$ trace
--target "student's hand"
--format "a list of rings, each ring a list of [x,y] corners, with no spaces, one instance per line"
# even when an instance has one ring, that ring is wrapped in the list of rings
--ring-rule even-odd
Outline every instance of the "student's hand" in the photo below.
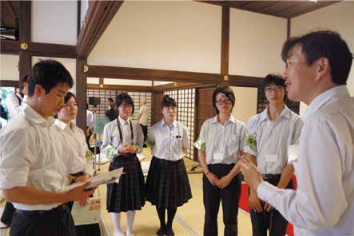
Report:
[[[227,176],[224,176],[221,178],[217,184],[217,186],[221,189],[222,189],[228,186],[232,180],[232,176],[231,178],[229,175],[225,175]]]
[[[84,207],[88,204],[89,200],[88,198],[87,200],[79,201],[79,205],[82,207]]]
[[[89,175],[87,174],[83,174],[85,175],[82,175],[76,178],[76,179],[75,183],[82,182],[87,182],[89,179]]]
[[[209,171],[207,175],[206,176],[211,184],[213,185],[217,185],[219,182],[219,178],[213,173]]]
[[[261,201],[260,200],[255,192],[251,190],[249,198],[249,205],[252,210],[256,212],[262,212],[263,210],[261,205]]]
[[[129,153],[137,153],[138,149],[136,146],[130,145],[129,146]]]
[[[270,212],[274,207],[268,203],[267,202],[264,206],[264,210],[268,212]]]
[[[245,156],[242,156],[241,159],[241,171],[243,175],[245,180],[248,184],[252,190],[256,192],[257,190],[258,185],[263,182],[263,179],[261,174],[258,170],[256,166],[249,161]]]
[[[88,191],[84,191],[84,189],[88,187],[91,183],[92,182],[87,182],[81,186],[77,187],[66,193],[67,195],[68,201],[87,201],[90,195],[92,195],[95,191],[95,189]]]
[[[124,145],[118,149],[119,154],[125,154],[130,152],[130,146],[132,145],[126,144]]]

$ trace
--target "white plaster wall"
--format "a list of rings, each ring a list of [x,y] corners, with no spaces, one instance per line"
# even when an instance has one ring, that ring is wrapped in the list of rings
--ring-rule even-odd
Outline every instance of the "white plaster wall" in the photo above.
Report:
[[[93,77],[87,77],[87,84],[99,84],[99,78]]]
[[[291,35],[294,36],[305,34],[309,32],[321,29],[330,30],[336,31],[341,34],[342,38],[347,42],[352,53],[354,53],[354,1],[348,1],[335,4],[295,18],[291,22]],[[351,72],[348,79],[348,88],[352,96],[354,96],[354,64],[352,67]],[[300,114],[302,115],[305,113],[307,105],[301,103],[300,110]]]
[[[209,4],[201,3],[190,1],[150,1],[146,2],[138,1],[129,1],[123,3],[121,7],[91,53],[88,58],[88,64],[93,65],[119,66],[187,71],[216,73],[220,73],[221,41],[221,7]]]
[[[253,116],[257,114],[257,88],[239,87],[231,87],[233,90],[235,94],[236,100],[236,104],[232,112],[232,115],[245,123],[247,123],[248,119]]]
[[[32,57],[32,67],[38,62],[41,60],[45,60],[50,59],[55,60],[63,64],[67,70],[68,70],[72,77],[74,81],[74,85],[73,86],[70,90],[72,93],[76,94],[76,59],[60,58],[39,57]]]
[[[49,43],[71,45],[76,45],[77,41],[77,1],[32,1],[32,41],[35,42]]]
[[[122,85],[131,86],[138,86],[151,87],[152,85],[152,81],[146,80],[138,80],[120,79],[116,79],[104,78],[104,84],[109,85],[117,85],[124,86]]]
[[[6,80],[19,81],[19,73],[18,69],[19,57],[18,55],[10,55],[0,54],[0,80]]]
[[[264,77],[269,73],[279,73],[283,72],[284,66],[280,56],[282,45],[286,39],[287,29],[287,23],[286,19],[235,9],[230,9],[230,33],[229,70],[230,74],[244,75],[249,76]]]

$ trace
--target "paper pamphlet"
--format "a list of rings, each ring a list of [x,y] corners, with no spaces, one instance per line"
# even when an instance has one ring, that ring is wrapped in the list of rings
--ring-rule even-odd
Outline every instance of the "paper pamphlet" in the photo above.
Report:
[[[88,203],[86,206],[82,207],[80,206],[79,202],[74,202],[73,207],[71,213],[72,214],[75,225],[85,225],[90,224],[99,223],[100,219],[101,205],[101,198],[99,197],[92,197],[94,198],[89,198]]]
[[[103,184],[114,183],[112,182],[118,183],[119,181],[119,179],[123,171],[123,168],[119,168],[102,174],[91,177],[88,181],[89,182],[91,182],[91,185],[86,188],[85,190],[88,191],[98,187],[99,185]],[[75,188],[84,184],[84,182],[78,182],[80,183],[75,183],[64,187],[62,190],[62,192],[66,192],[71,190],[71,189]]]

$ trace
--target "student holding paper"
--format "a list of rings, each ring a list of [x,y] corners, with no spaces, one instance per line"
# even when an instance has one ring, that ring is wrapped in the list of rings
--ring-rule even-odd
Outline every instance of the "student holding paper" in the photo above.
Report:
[[[118,184],[114,183],[107,185],[107,210],[111,213],[114,226],[114,232],[115,236],[120,236],[124,235],[121,229],[120,222],[121,212],[127,212],[127,236],[133,235],[132,229],[136,210],[140,210],[145,205],[144,186],[144,178],[141,166],[136,154],[143,150],[143,146],[144,138],[142,130],[139,124],[131,120],[130,117],[134,110],[134,104],[132,99],[127,93],[122,93],[117,96],[116,103],[119,113],[119,117],[104,126],[102,150],[109,157],[113,157],[113,160],[109,167],[109,171],[123,167],[124,174],[121,176]]]
[[[13,203],[16,209],[10,229],[10,235],[76,235],[72,217],[65,203],[71,201],[85,201],[94,191],[85,192],[84,189],[91,183],[87,183],[68,192],[60,192],[68,185],[67,160],[67,143],[55,126],[53,116],[64,105],[64,98],[68,90],[74,84],[71,75],[63,65],[53,60],[45,60],[38,63],[34,66],[28,79],[28,100],[20,114],[15,117],[0,133],[0,151],[1,155],[0,162],[0,187],[4,193],[6,200]]]
[[[177,104],[175,100],[167,95],[165,95],[162,100],[161,107],[163,119],[151,127],[148,143],[153,147],[152,151],[153,157],[150,166],[146,182],[147,201],[156,206],[156,208],[160,222],[160,228],[157,232],[158,235],[174,235],[172,228],[172,223],[178,207],[182,205],[192,198],[191,190],[188,177],[183,159],[189,145],[187,128],[181,123],[175,120],[177,109]],[[165,215],[166,209],[168,216],[167,225],[165,219]]]
[[[55,120],[55,124],[62,133],[70,145],[66,148],[70,149],[72,154],[69,156],[68,163],[68,172],[71,179],[71,183],[80,182],[86,182],[91,175],[92,177],[94,172],[93,168],[92,163],[88,162],[86,156],[91,156],[86,143],[86,138],[84,132],[79,128],[73,122],[76,118],[78,110],[77,101],[76,97],[72,92],[68,92],[64,98],[64,104],[57,113],[58,119]],[[100,235],[100,229],[98,224],[88,224],[90,225],[76,226],[76,235]],[[86,205],[86,201],[79,204],[82,205]],[[71,201],[70,208],[71,209],[73,203]]]

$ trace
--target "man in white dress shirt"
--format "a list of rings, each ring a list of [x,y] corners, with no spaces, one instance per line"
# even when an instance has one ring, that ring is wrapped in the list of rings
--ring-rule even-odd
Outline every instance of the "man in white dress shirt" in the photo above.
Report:
[[[0,133],[0,151],[1,155],[0,162],[0,188],[4,193],[6,200],[13,203],[16,209],[10,229],[10,235],[75,235],[75,230],[71,215],[64,203],[71,201],[86,201],[93,191],[84,192],[89,182],[68,192],[60,192],[68,183],[66,144],[61,133],[54,125],[53,115],[64,105],[64,97],[68,90],[74,84],[70,74],[61,63],[51,60],[38,62],[34,67],[28,80],[29,90],[29,98],[23,109]]]
[[[291,100],[302,101],[309,106],[304,117],[304,125],[300,138],[298,153],[298,158],[293,162],[297,179],[298,186],[297,190],[285,190],[274,187],[263,180],[259,171],[246,158],[242,158],[243,163],[242,170],[246,180],[259,197],[273,206],[290,222],[294,225],[295,235],[334,235],[347,236],[354,235],[354,228],[353,224],[354,212],[354,98],[350,97],[346,84],[352,63],[352,55],[346,43],[337,33],[329,31],[318,31],[296,38],[291,38],[283,45],[282,57],[286,64],[286,69],[284,75],[286,81],[288,96]]]

